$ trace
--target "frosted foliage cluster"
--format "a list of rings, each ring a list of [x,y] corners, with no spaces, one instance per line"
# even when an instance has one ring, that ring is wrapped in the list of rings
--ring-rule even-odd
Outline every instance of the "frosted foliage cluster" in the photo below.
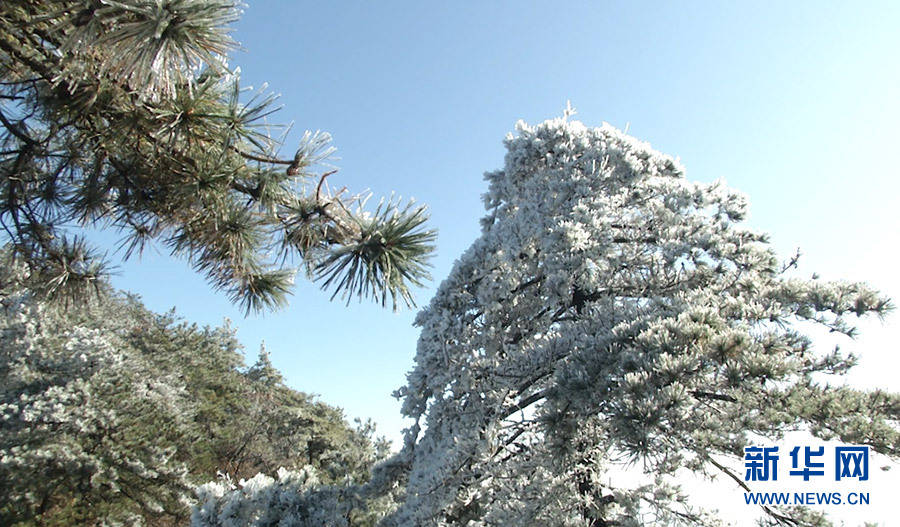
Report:
[[[897,448],[897,396],[816,384],[813,374],[841,373],[855,360],[838,352],[815,353],[810,339],[798,332],[797,323],[814,322],[836,332],[853,334],[848,318],[888,309],[888,301],[863,284],[791,278],[762,235],[738,224],[747,215],[748,199],[719,183],[703,184],[688,181],[679,162],[608,125],[593,129],[563,118],[532,126],[519,122],[516,136],[509,135],[504,169],[489,173],[481,237],[464,253],[416,321],[421,330],[414,367],[401,391],[403,413],[415,420],[392,467],[403,466],[406,500],[385,525],[636,525],[645,523],[715,525],[718,521],[690,505],[671,476],[681,466],[698,473],[728,472],[720,461],[740,454],[751,433],[771,437],[800,426],[822,436],[870,444],[893,455]],[[644,485],[616,485],[622,461],[636,461],[648,476]],[[862,406],[889,409],[861,412]]]
[[[308,466],[299,471],[278,470],[277,479],[261,474],[247,480],[241,480],[237,487],[226,476],[220,481],[205,484],[197,489],[198,504],[194,506],[191,521],[194,526],[216,525],[221,527],[276,526],[281,527],[348,526],[349,505],[343,502],[339,488],[320,485],[314,468]]]
[[[144,420],[150,420],[149,426],[159,426],[157,435],[165,436],[162,425],[178,423],[182,390],[151,376],[139,361],[118,352],[118,336],[79,326],[66,326],[56,313],[24,292],[0,293],[0,435],[0,474],[6,506],[32,510],[38,515],[52,504],[60,489],[82,493],[96,504],[125,495],[150,511],[163,511],[167,504],[186,501],[189,487],[182,464],[173,460],[174,450],[165,448],[165,443],[149,444],[136,441],[127,434]],[[119,519],[132,526],[140,523],[131,516]],[[107,520],[116,522],[114,513]]]
[[[323,484],[316,469],[308,465],[298,470],[278,469],[275,479],[263,473],[235,484],[229,476],[220,473],[220,480],[204,484],[195,489],[196,500],[192,508],[191,527],[353,527],[374,526],[389,511],[395,508],[398,489],[395,483],[392,489],[375,491],[368,485],[356,483],[348,478],[343,484]]]

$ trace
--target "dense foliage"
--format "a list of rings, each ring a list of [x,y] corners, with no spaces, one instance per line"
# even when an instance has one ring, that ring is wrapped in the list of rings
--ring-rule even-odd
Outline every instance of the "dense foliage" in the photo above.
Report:
[[[861,391],[828,383],[855,364],[855,356],[817,348],[809,335],[816,326],[834,334],[853,335],[853,318],[886,313],[890,302],[865,284],[797,278],[793,261],[781,264],[764,235],[740,225],[748,210],[747,199],[718,182],[708,185],[688,181],[679,162],[607,125],[594,129],[560,118],[533,127],[520,122],[517,136],[508,137],[505,167],[486,176],[489,183],[481,237],[465,252],[417,322],[422,328],[414,368],[401,392],[404,413],[416,420],[397,459],[409,469],[406,501],[386,525],[638,525],[646,522],[681,525],[715,525],[717,520],[693,506],[679,489],[677,469],[742,481],[730,468],[752,439],[777,438],[789,430],[805,430],[819,437],[870,445],[879,453],[900,454],[900,395],[878,391]],[[620,483],[621,461],[637,462],[647,477],[644,485]],[[810,516],[767,508],[772,520],[791,526]]]
[[[22,0],[0,2],[0,238],[12,242],[15,254],[28,264],[36,290],[56,294],[81,294],[103,275],[106,263],[79,238],[66,237],[68,226],[84,225],[119,229],[126,258],[154,240],[163,244],[250,311],[281,305],[290,289],[295,271],[283,264],[297,257],[305,263],[308,274],[338,294],[411,304],[410,286],[427,277],[426,262],[435,233],[425,229],[425,209],[392,201],[367,214],[362,208],[366,197],[330,191],[323,172],[315,168],[333,152],[328,133],[305,133],[294,155],[279,157],[282,144],[269,124],[274,98],[261,92],[251,97],[240,87],[238,70],[229,70],[224,55],[233,47],[226,26],[237,18],[239,3],[233,0]]]
[[[332,495],[346,509],[350,497],[367,498],[399,492],[399,505],[380,524],[386,526],[559,526],[720,525],[716,516],[693,505],[681,487],[679,471],[743,483],[735,468],[750,441],[775,440],[791,430],[868,446],[891,457],[900,454],[900,395],[858,390],[832,382],[856,363],[854,355],[817,347],[812,336],[818,328],[833,335],[853,336],[853,318],[886,313],[890,302],[864,284],[797,278],[796,258],[780,264],[765,236],[740,225],[747,213],[747,199],[719,183],[701,184],[687,181],[680,163],[607,125],[594,129],[560,118],[533,127],[520,122],[517,136],[508,136],[505,167],[486,176],[489,183],[481,235],[462,256],[416,323],[423,329],[408,384],[399,391],[405,415],[413,419],[401,451],[377,466],[369,483],[337,489],[311,483],[301,474],[284,474],[282,480],[256,479],[249,490],[228,492],[206,488],[203,510],[225,507],[267,510],[254,525],[344,525]],[[766,525],[829,525],[820,512],[765,506]],[[195,527],[236,527],[241,522],[194,513]]]
[[[260,472],[274,473],[280,468],[307,471],[323,483],[365,482],[374,462],[386,453],[385,443],[373,441],[371,425],[348,426],[341,411],[285,386],[263,350],[255,365],[246,368],[232,331],[228,328],[202,328],[179,321],[172,313],[160,315],[147,311],[137,299],[101,287],[101,295],[88,304],[65,307],[37,296],[22,287],[24,267],[5,266],[0,281],[0,525],[184,525],[195,485],[222,476],[237,481]],[[367,524],[361,515],[355,525]]]

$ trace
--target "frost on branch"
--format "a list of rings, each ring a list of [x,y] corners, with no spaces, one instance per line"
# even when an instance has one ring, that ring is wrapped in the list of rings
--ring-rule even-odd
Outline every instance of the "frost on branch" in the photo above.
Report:
[[[185,507],[190,486],[184,463],[176,458],[171,435],[181,428],[186,400],[183,388],[175,380],[154,372],[147,361],[121,351],[124,346],[121,332],[104,332],[62,312],[37,300],[31,292],[13,285],[24,275],[23,270],[2,258],[7,267],[0,274],[0,482],[0,524],[77,524],[102,517],[109,525],[144,525],[136,510],[150,517],[175,516]]]
[[[197,489],[198,502],[192,513],[192,525],[199,526],[214,525],[224,527],[236,527],[274,525],[318,526],[323,525],[348,526],[350,506],[345,503],[338,488],[320,485],[315,469],[309,466],[297,471],[279,470],[276,480],[261,473],[248,480],[241,480],[237,487],[228,479],[203,485]]]
[[[276,479],[261,473],[247,480],[240,480],[236,486],[229,477],[223,475],[220,480],[199,486],[196,490],[197,499],[191,515],[191,526],[196,527],[260,527],[272,525],[298,527],[355,527],[372,526],[389,510],[395,506],[395,491],[369,500],[365,499],[364,486],[357,485],[348,477],[345,485],[332,485],[321,483],[317,469],[311,466],[306,466],[296,470],[278,469]]]
[[[284,491],[281,500],[297,495],[297,481],[316,488],[305,499],[324,514],[351,512],[346,518],[353,527],[371,526],[391,504],[391,496],[370,500],[350,512],[351,499],[343,499],[347,483],[366,481],[372,466],[387,455],[387,443],[375,437],[372,423],[347,424],[342,411],[286,386],[263,348],[255,365],[246,368],[231,327],[209,328],[181,322],[173,312],[161,315],[149,311],[133,296],[116,292],[104,283],[94,302],[65,306],[42,298],[22,285],[31,282],[25,264],[11,262],[9,251],[0,250],[0,525],[31,526],[105,525],[152,526],[187,525],[190,488],[223,472],[237,481],[248,477],[257,499],[268,481]],[[296,470],[315,477],[280,476],[278,482],[261,476],[249,478],[259,472],[274,473],[279,466]],[[341,488],[341,493],[326,490],[325,484]],[[242,510],[250,514],[255,506],[248,502]],[[334,507],[337,497],[348,504]]]
[[[853,366],[854,356],[820,353],[800,330],[812,323],[851,336],[856,317],[886,312],[889,301],[864,284],[788,278],[764,235],[740,225],[747,213],[747,199],[719,182],[707,185],[688,181],[679,162],[607,125],[594,129],[558,118],[533,127],[519,122],[516,136],[508,136],[504,169],[489,173],[481,235],[462,256],[416,323],[422,328],[413,369],[400,393],[404,414],[416,420],[392,466],[404,466],[405,503],[383,523],[390,525],[637,525],[642,523],[713,525],[718,521],[690,505],[672,476],[679,467],[728,480],[727,461],[739,456],[751,435],[775,438],[787,430],[806,429],[817,435],[871,445],[879,452],[895,455],[900,444],[896,423],[900,408],[898,395],[831,387],[820,380]],[[621,461],[636,461],[648,477],[643,485],[620,484]]]

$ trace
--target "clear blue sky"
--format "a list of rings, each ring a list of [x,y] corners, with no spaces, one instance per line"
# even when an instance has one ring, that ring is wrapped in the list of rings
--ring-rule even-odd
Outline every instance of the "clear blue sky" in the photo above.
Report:
[[[900,299],[900,281],[895,270],[900,225],[898,124],[900,120],[900,2],[779,2],[744,4],[733,2],[547,2],[542,6],[527,2],[293,2],[251,1],[233,35],[244,47],[230,62],[242,69],[244,82],[282,94],[283,110],[275,119],[296,124],[285,153],[304,129],[331,131],[341,159],[331,184],[387,196],[393,191],[428,205],[439,235],[431,285],[417,293],[420,305],[426,303],[456,257],[477,237],[485,172],[503,166],[502,140],[518,119],[535,122],[561,115],[568,99],[578,110],[577,118],[591,126],[607,121],[651,142],[657,149],[681,157],[692,180],[710,181],[721,177],[751,197],[753,227],[770,232],[784,257],[801,246],[804,270],[832,278],[865,279]],[[412,311],[396,313],[371,305],[333,303],[314,286],[301,281],[288,309],[261,317],[246,318],[181,261],[150,253],[123,265],[114,285],[140,293],[149,307],[162,311],[175,307],[187,320],[213,324],[232,318],[251,361],[262,339],[290,385],[345,408],[348,416],[374,417],[381,432],[396,440],[403,426],[392,391],[401,385],[412,363],[417,337]],[[861,382],[896,388],[898,326],[896,314],[857,342],[864,364]]]

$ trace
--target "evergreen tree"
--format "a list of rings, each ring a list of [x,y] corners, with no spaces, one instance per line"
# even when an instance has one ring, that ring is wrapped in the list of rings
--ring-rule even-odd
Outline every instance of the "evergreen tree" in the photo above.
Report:
[[[87,525],[97,518],[133,525],[142,516],[184,516],[185,495],[191,486],[186,465],[177,455],[176,444],[187,428],[190,403],[183,385],[173,375],[160,375],[149,360],[140,353],[126,352],[128,336],[119,330],[128,327],[82,323],[49,305],[36,301],[26,289],[6,287],[0,297],[0,459],[0,523],[6,525]]]
[[[89,302],[67,307],[34,294],[24,285],[30,283],[24,263],[12,264],[6,254],[0,267],[0,524],[13,526],[126,525],[170,526],[186,524],[193,486],[222,476],[237,481],[261,472],[274,473],[280,468],[314,474],[320,483],[361,483],[368,479],[373,464],[387,454],[387,443],[373,439],[374,429],[368,424],[348,425],[341,411],[285,386],[264,352],[255,365],[245,369],[240,348],[230,327],[202,328],[179,321],[172,313],[160,315],[147,311],[136,298],[116,293],[104,284]],[[354,526],[370,525],[380,509],[373,501],[371,511],[354,516]]]
[[[765,235],[739,225],[747,213],[747,200],[718,182],[704,185],[686,180],[680,163],[607,125],[594,129],[558,118],[533,127],[520,122],[517,136],[509,136],[504,168],[486,175],[489,185],[481,235],[462,256],[416,323],[422,328],[414,367],[400,393],[404,414],[414,419],[402,451],[376,474],[376,479],[406,481],[406,500],[384,525],[639,525],[643,524],[716,525],[717,519],[692,506],[679,487],[676,469],[743,482],[730,468],[754,438],[777,439],[790,430],[804,430],[820,438],[867,445],[891,457],[900,453],[900,395],[878,391],[863,391],[829,382],[856,364],[854,355],[817,349],[809,335],[816,326],[838,335],[853,336],[853,318],[886,313],[890,302],[865,284],[796,278],[790,269],[797,261],[780,264]],[[820,515],[765,508],[774,524],[810,524]],[[622,461],[636,462],[649,478],[636,488],[617,481]]]
[[[250,311],[283,304],[294,274],[282,264],[296,256],[305,261],[307,273],[338,295],[376,298],[383,304],[412,303],[409,288],[427,277],[426,262],[435,234],[425,228],[424,208],[384,201],[373,214],[363,211],[364,197],[330,191],[325,179],[331,174],[315,168],[333,152],[328,133],[305,133],[294,155],[280,156],[281,142],[273,138],[265,121],[273,112],[274,97],[261,93],[248,97],[239,85],[239,70],[229,70],[224,57],[233,45],[226,27],[238,17],[238,2],[231,0],[24,0],[0,3],[0,225],[15,254],[29,266],[35,289],[55,294],[80,295],[103,275],[106,262],[80,238],[67,236],[67,225],[100,226],[121,230],[125,257],[139,253],[149,241],[158,240]]]

